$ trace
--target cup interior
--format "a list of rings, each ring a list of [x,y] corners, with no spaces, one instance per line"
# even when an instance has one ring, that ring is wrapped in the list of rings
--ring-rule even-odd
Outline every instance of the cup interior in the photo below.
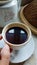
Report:
[[[29,28],[27,28],[29,27],[22,23],[11,23],[7,25],[6,25],[3,30],[2,33],[3,38],[5,42],[9,45],[10,45],[16,46],[16,44],[11,44],[11,43],[7,41],[6,37],[6,33],[8,30],[9,29],[13,27],[19,27],[23,29],[27,32],[28,36],[27,41],[24,43],[17,45],[18,46],[26,44],[28,42],[29,42],[31,36],[31,32]]]

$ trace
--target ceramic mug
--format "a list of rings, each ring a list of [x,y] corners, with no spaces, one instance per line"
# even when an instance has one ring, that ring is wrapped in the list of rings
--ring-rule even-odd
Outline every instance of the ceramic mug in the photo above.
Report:
[[[17,22],[15,23],[10,23],[5,26],[3,30],[1,35],[5,43],[9,45],[11,49],[12,48],[14,50],[20,50],[20,48],[22,48],[27,44],[30,42],[31,38],[31,32],[29,28],[28,29],[28,25],[27,27],[26,25],[22,23]],[[7,41],[6,37],[6,33],[8,29],[12,28],[13,27],[19,27],[25,30],[26,30],[26,31],[28,35],[27,41],[21,44],[11,44],[11,43]]]
[[[10,62],[12,58],[12,61],[18,54],[20,50],[21,49],[27,45],[31,40],[31,31],[28,27],[28,26],[24,24],[19,22],[14,22],[16,23],[10,23],[6,25],[3,29],[1,36],[1,41],[3,38],[4,43],[8,45],[9,45],[9,46],[12,50],[11,57],[10,58]],[[20,44],[13,44],[8,41],[6,37],[6,33],[8,30],[9,29],[13,27],[19,27],[23,29],[27,32],[27,36],[28,36],[26,41],[24,43]]]
[[[18,10],[17,1],[18,0],[12,0],[11,2],[6,4],[2,6],[0,6],[0,27],[3,27],[9,23],[13,21],[14,23],[14,21],[17,17]]]

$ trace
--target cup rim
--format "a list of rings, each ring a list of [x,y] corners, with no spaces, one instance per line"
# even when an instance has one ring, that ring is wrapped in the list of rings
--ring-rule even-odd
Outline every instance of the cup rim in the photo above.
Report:
[[[20,23],[19,22],[15,22],[15,23],[10,23],[6,25],[6,26],[3,28],[2,35],[3,36],[3,39],[5,41],[5,43],[7,43],[9,46],[21,46],[27,44],[30,41],[30,38],[31,38],[31,31],[30,28],[26,24]],[[26,28],[26,29],[28,29],[26,30],[27,33],[28,33],[28,39],[23,43],[22,44],[12,44],[6,40],[6,35],[5,36],[6,32],[9,28],[11,28],[13,24],[15,26],[17,25],[19,27],[19,25],[21,26],[22,29],[22,26],[25,27],[24,29]],[[10,27],[7,29],[7,27]],[[27,30],[29,31],[27,32]],[[11,27],[8,26],[11,26]]]

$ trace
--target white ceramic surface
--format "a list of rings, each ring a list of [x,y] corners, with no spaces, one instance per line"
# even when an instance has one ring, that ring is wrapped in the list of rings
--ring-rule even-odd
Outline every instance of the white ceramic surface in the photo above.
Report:
[[[19,51],[17,55],[16,53],[16,55],[13,60],[12,56],[10,60],[11,62],[12,63],[19,63],[25,61],[30,58],[34,51],[34,42],[33,37],[30,42],[31,43],[29,43],[21,49]],[[3,38],[0,42],[0,48],[3,48],[5,44],[3,40]]]

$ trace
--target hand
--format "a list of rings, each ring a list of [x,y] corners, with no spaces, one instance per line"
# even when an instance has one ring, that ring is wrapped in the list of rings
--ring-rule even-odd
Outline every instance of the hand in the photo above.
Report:
[[[9,65],[10,57],[10,50],[8,45],[4,45],[6,46],[1,50],[0,54],[1,56],[0,65]]]

